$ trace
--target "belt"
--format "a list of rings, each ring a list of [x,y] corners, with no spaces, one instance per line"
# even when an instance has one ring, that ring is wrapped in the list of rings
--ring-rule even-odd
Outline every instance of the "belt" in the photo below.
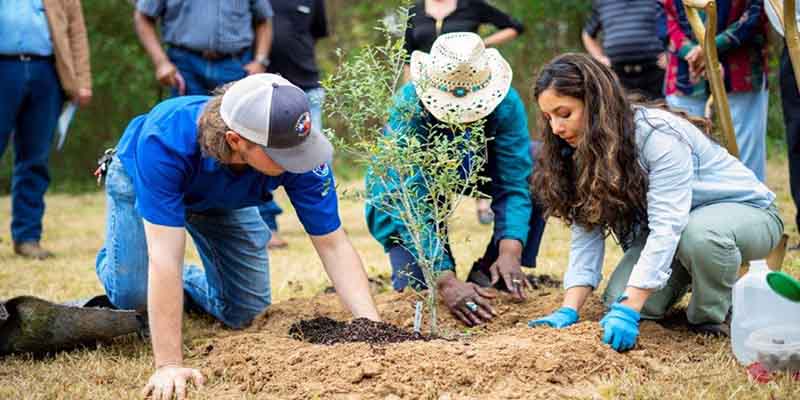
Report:
[[[213,61],[236,56],[240,55],[248,50],[249,48],[245,48],[235,52],[228,53],[224,53],[211,50],[197,50],[182,46],[170,44],[170,47],[178,49],[195,54],[206,60]]]
[[[4,60],[25,61],[25,62],[33,60],[42,60],[51,61],[54,57],[51,55],[46,56],[31,54],[0,54],[0,59]]]
[[[656,61],[645,61],[634,63],[613,63],[613,70],[621,71],[627,74],[636,73],[641,73],[646,70],[658,67]]]

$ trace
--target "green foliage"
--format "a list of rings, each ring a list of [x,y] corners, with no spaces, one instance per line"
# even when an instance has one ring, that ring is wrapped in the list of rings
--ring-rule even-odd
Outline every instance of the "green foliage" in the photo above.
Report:
[[[115,144],[131,118],[147,111],[160,99],[169,94],[158,86],[149,59],[136,38],[132,21],[133,6],[131,0],[82,0],[90,41],[94,91],[94,99],[91,105],[77,113],[68,139],[62,152],[53,152],[50,163],[53,189],[75,191],[96,187],[91,176],[95,160],[104,149]],[[554,56],[567,51],[582,51],[580,33],[591,7],[591,0],[534,1],[528,0],[490,0],[491,3],[522,21],[527,29],[519,38],[498,48],[511,65],[514,72],[514,84],[528,108],[532,136],[536,136],[535,116],[536,106],[531,96],[533,80],[540,66]],[[383,36],[375,33],[374,24],[399,4],[398,0],[353,1],[349,0],[325,0],[331,36],[317,44],[317,59],[325,77],[335,70],[340,59],[335,49],[346,49],[349,54],[383,42]],[[771,35],[770,62],[770,102],[768,122],[768,137],[771,145],[770,154],[782,153],[785,147],[777,81],[777,60],[783,43]],[[0,194],[10,189],[13,146],[9,146],[0,160]],[[347,154],[339,153],[337,157],[336,173],[341,177],[356,177],[363,173],[352,167]],[[326,124],[344,136],[348,136],[342,117],[326,116]],[[481,34],[489,34],[491,27]]]
[[[328,115],[340,118],[348,137],[337,136],[335,128],[327,131],[340,152],[348,153],[351,159],[367,168],[369,176],[367,204],[390,215],[405,226],[409,235],[399,240],[410,249],[423,273],[427,290],[427,303],[431,321],[431,334],[437,334],[436,306],[437,298],[436,281],[438,277],[434,267],[444,260],[447,225],[458,202],[466,195],[472,194],[480,179],[479,172],[485,163],[486,140],[482,122],[464,125],[450,121],[438,122],[417,127],[411,122],[419,117],[420,107],[417,102],[406,101],[399,96],[394,100],[393,95],[401,76],[406,55],[402,42],[384,26],[376,30],[384,40],[381,44],[363,47],[346,58],[341,51],[338,71],[323,81],[329,100],[326,105]],[[397,16],[404,24],[406,12],[402,7]],[[384,122],[390,118],[398,123],[384,127]],[[425,82],[416,82],[417,89],[424,90]]]

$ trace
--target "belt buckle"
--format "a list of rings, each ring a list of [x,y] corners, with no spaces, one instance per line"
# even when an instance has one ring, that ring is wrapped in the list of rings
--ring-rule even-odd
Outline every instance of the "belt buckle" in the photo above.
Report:
[[[203,58],[204,58],[208,60],[216,60],[220,58],[220,53],[217,52],[212,50],[203,50],[201,54]]]
[[[31,61],[31,57],[28,55],[24,54],[20,54],[19,57],[20,61],[26,62]]]

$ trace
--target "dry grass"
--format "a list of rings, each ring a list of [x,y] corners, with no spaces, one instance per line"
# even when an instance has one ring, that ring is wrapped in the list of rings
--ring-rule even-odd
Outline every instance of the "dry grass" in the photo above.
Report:
[[[8,196],[0,199],[0,298],[29,294],[56,301],[85,297],[103,292],[94,272],[94,257],[104,238],[104,198],[100,192],[76,196],[58,195],[48,196],[44,243],[59,255],[53,260],[42,262],[23,260],[12,255],[8,230],[10,207]],[[51,358],[36,360],[23,356],[8,357],[0,361],[0,399],[137,398],[139,390],[151,372],[152,358],[149,345],[135,338],[125,338],[102,348],[61,353]],[[696,357],[688,353],[683,359],[671,360],[660,366],[657,379],[644,380],[640,377],[623,375],[585,387],[567,388],[563,395],[578,398],[714,398],[724,399],[776,398],[781,399],[800,398],[800,384],[784,379],[765,385],[753,385],[731,357],[728,343],[711,342],[719,348],[713,357]],[[328,282],[320,263],[292,210],[280,217],[283,235],[290,243],[290,249],[271,253],[271,274],[274,302],[317,294]],[[389,273],[388,261],[381,248],[369,235],[364,222],[362,205],[358,202],[345,199],[339,204],[343,221],[352,241],[361,254],[370,275]],[[454,225],[452,242],[462,277],[472,260],[481,255],[491,230],[477,224],[473,201],[467,200],[460,208]],[[568,231],[561,223],[550,221],[539,257],[539,273],[562,274],[567,261]],[[779,193],[779,200],[792,242],[797,242],[797,229],[792,225],[794,210],[789,195],[786,163],[783,159],[770,162],[770,186]],[[229,333],[208,319],[188,318],[185,324],[187,346],[191,347],[195,339]],[[206,391],[192,398],[241,398],[241,394],[228,392],[212,381]],[[784,268],[795,275],[800,275],[800,255],[789,254]],[[606,268],[608,273],[622,254],[612,245],[607,253]],[[200,263],[192,248],[187,253],[187,262]],[[280,196],[278,201],[290,210],[286,197]],[[357,187],[361,183],[355,182],[349,186]]]

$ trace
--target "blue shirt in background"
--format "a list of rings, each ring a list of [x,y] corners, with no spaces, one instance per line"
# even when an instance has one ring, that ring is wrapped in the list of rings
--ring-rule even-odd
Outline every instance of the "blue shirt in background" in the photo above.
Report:
[[[273,10],[268,0],[152,0],[138,0],[136,7],[139,12],[150,17],[160,19],[163,40],[168,44],[184,47],[198,51],[212,51],[229,54],[237,53],[251,46],[254,40],[253,23],[262,21],[273,16]]]
[[[53,48],[47,18],[42,0],[1,0],[0,5],[0,54],[12,55],[21,54],[28,54],[44,56],[49,56],[53,54]]]
[[[300,174],[285,173],[275,177],[265,175],[250,168],[238,172],[212,158],[202,155],[197,139],[197,121],[210,97],[204,96],[185,96],[167,100],[157,105],[147,114],[134,118],[126,129],[117,147],[117,155],[134,183],[136,195],[136,209],[143,218],[153,224],[177,227],[185,226],[186,213],[212,213],[216,210],[236,209],[263,204],[267,194],[283,186],[296,211],[298,217],[307,232],[312,235],[325,235],[339,228],[338,204],[333,173],[327,164],[321,165],[311,172]]]

